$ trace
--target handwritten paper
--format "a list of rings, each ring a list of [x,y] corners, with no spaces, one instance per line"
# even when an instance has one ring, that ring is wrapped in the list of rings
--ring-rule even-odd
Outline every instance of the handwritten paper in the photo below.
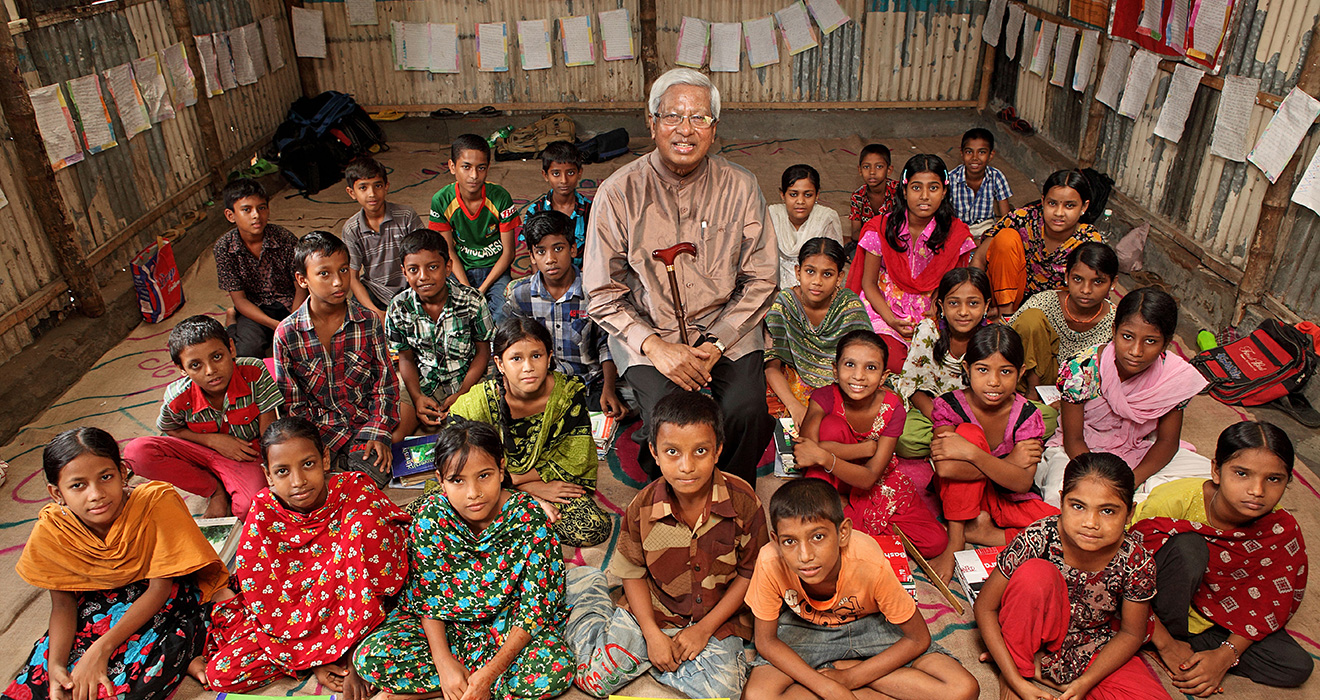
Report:
[[[1185,55],[1186,32],[1188,24],[1190,5],[1190,0],[1173,0],[1168,20],[1165,29],[1165,45]]]
[[[1133,49],[1129,44],[1122,42],[1115,42],[1111,45],[1111,49],[1095,98],[1112,109],[1117,110],[1119,105],[1119,98],[1132,58]]]
[[[132,69],[150,124],[158,123],[165,119],[170,119],[176,116],[157,53],[131,62]]]
[[[261,34],[258,24],[254,22],[241,28],[242,34],[247,46],[249,55],[252,61],[255,73],[258,79],[267,73],[267,60],[263,46]]]
[[[851,19],[836,0],[806,0],[806,3],[822,32],[827,35],[846,24]]]
[[[1291,196],[1291,201],[1309,208],[1315,212],[1320,213],[1320,149],[1317,149]]]
[[[1056,44],[1054,50],[1054,61],[1050,84],[1063,88],[1067,80],[1067,73],[1072,64],[1072,53],[1078,31],[1076,27],[1066,26],[1059,26]]]
[[[1122,116],[1135,120],[1141,113],[1144,108],[1148,92],[1155,78],[1158,67],[1159,58],[1157,54],[1140,48],[1132,59],[1122,97],[1117,111]]]
[[[257,81],[256,70],[241,28],[230,31],[226,35],[227,44],[230,48],[234,69],[235,79],[239,85],[250,85]]]
[[[432,23],[429,27],[430,39],[429,68],[431,73],[447,73],[451,74],[459,72],[459,59],[457,33],[457,25]]]
[[[264,40],[265,49],[271,70],[276,71],[282,68],[285,64],[281,42],[278,21],[275,16],[265,17],[260,22],[261,30]]]
[[[1175,143],[1180,141],[1197,90],[1205,71],[1180,63],[1176,67],[1162,108],[1154,129],[1155,135]]]
[[[187,60],[185,47],[181,41],[166,48],[163,53],[166,66],[169,72],[172,91],[172,98],[176,109],[194,105],[197,100],[196,81],[190,65]]]
[[[565,64],[569,66],[583,66],[595,64],[595,47],[590,15],[560,17],[559,22],[562,48]]]
[[[420,22],[407,22],[391,21],[391,35],[393,43],[395,64],[396,69],[426,71],[430,66],[430,33],[428,24]]]
[[[1261,81],[1257,78],[1230,75],[1224,77],[1215,123],[1213,128],[1209,151],[1211,155],[1238,162],[1244,162],[1248,154],[1251,119]]]
[[[88,153],[95,154],[113,147],[117,145],[110,119],[101,91],[99,75],[92,74],[67,81],[69,94],[81,125],[85,147]]]
[[[1160,25],[1163,14],[1163,0],[1145,0],[1142,13],[1139,18],[1137,33],[1157,39],[1161,39]]]
[[[1095,30],[1084,30],[1075,68],[1072,86],[1074,91],[1085,92],[1093,79],[1100,50],[1100,33]]]
[[[1007,4],[1007,0],[991,0],[987,12],[982,29],[982,35],[983,41],[992,46],[998,47],[1002,32]]]
[[[114,100],[121,124],[129,141],[138,134],[151,128],[150,118],[143,99],[135,80],[131,64],[127,63],[107,69],[104,73],[107,84]]]
[[[1199,0],[1191,13],[1191,31],[1186,55],[1205,60],[1218,56],[1219,50],[1231,9],[1232,0]]]
[[[350,26],[379,25],[376,11],[376,0],[344,0],[348,23]]]
[[[83,160],[85,156],[81,149],[73,119],[59,83],[30,90],[28,94],[33,107],[38,128],[52,169],[56,171]]]
[[[1320,102],[1295,86],[1285,98],[1266,127],[1247,159],[1261,169],[1271,183],[1276,182],[1320,112]]]
[[[519,20],[516,24],[519,42],[520,59],[523,70],[540,70],[552,68],[552,51],[550,41],[550,26],[548,18],[536,20]]]
[[[605,61],[630,60],[636,58],[629,12],[627,8],[599,12],[600,28],[603,47],[603,56]]]
[[[1025,8],[1022,4],[1014,2],[1008,5],[1008,16],[1006,44],[1006,52],[1009,59],[1016,59],[1025,18]]]
[[[743,29],[747,50],[749,65],[753,68],[761,68],[779,63],[779,55],[778,46],[774,32],[774,19],[771,15],[757,19],[743,21]]]
[[[802,0],[798,1],[774,13],[780,27],[782,35],[790,56],[806,51],[819,45],[809,19],[806,8]]]
[[[1040,28],[1037,34],[1031,63],[1030,71],[1044,78],[1053,51],[1058,25],[1048,20],[1042,20]]]
[[[238,84],[233,58],[232,49],[226,32],[218,32],[213,35],[219,83],[223,89],[228,90],[235,88]]]
[[[742,25],[739,21],[731,23],[712,23],[711,28],[710,53],[710,71],[715,72],[739,72],[741,63],[742,37]]]
[[[496,23],[477,23],[476,30],[478,61],[478,70],[484,72],[503,72],[508,70],[507,24],[503,22]]]
[[[211,97],[224,93],[218,78],[217,61],[214,44],[213,36],[208,34],[194,37],[201,62],[206,94]]]
[[[701,19],[684,16],[681,21],[675,62],[679,65],[694,68],[700,68],[705,63],[709,33],[709,23]]]
[[[299,57],[326,58],[326,37],[323,13],[319,10],[312,10],[295,6],[289,8],[295,48],[295,55]]]

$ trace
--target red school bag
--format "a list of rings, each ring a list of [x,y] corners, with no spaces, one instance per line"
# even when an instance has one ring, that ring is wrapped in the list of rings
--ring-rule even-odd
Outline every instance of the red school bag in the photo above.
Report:
[[[1311,337],[1296,328],[1272,319],[1266,319],[1249,335],[1227,345],[1207,350],[1192,358],[1191,362],[1210,383],[1206,391],[1221,403],[1247,406],[1259,406],[1301,390],[1320,362]]]

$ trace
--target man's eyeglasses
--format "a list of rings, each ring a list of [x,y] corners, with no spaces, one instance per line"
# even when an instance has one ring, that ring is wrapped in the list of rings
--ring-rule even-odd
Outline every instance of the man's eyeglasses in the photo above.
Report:
[[[672,128],[680,126],[685,120],[689,122],[693,128],[702,130],[712,128],[716,121],[715,117],[704,115],[682,115],[675,113],[661,114],[657,114],[652,115],[657,119],[665,126]]]

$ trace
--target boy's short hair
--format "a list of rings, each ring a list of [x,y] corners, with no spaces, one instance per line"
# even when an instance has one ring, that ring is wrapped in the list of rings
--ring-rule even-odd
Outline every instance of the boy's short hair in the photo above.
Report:
[[[839,493],[835,487],[821,479],[807,477],[789,481],[776,491],[769,504],[769,517],[771,530],[777,530],[777,526],[782,520],[794,518],[806,521],[821,520],[829,521],[837,527],[844,521],[843,507]]]
[[[869,155],[878,155],[882,157],[887,164],[892,164],[892,159],[890,149],[886,146],[882,144],[868,144],[862,150],[859,156],[859,164],[864,161]]]
[[[722,415],[718,404],[711,398],[698,392],[682,390],[677,390],[662,398],[656,405],[652,412],[649,444],[654,448],[657,444],[657,439],[660,427],[665,424],[672,424],[679,427],[700,424],[710,426],[715,435],[717,447],[723,445],[725,435]]]
[[[961,141],[960,148],[965,148],[968,142],[974,140],[981,140],[987,143],[992,152],[995,148],[995,140],[992,132],[987,129],[980,127],[975,127],[965,132]]]
[[[584,157],[577,147],[571,142],[562,140],[549,143],[542,151],[541,156],[543,171],[548,171],[554,163],[569,164],[581,169],[584,163]]]
[[[345,168],[345,178],[348,186],[352,187],[359,180],[368,180],[378,178],[388,183],[388,171],[380,162],[369,156],[364,155],[352,160]]]
[[[488,162],[491,157],[491,149],[486,139],[478,135],[472,134],[462,134],[454,139],[451,145],[451,160],[456,163],[460,160],[462,152],[469,151],[478,151],[482,153],[486,156]]]
[[[409,255],[416,254],[424,250],[434,252],[447,262],[451,261],[448,243],[442,234],[430,229],[422,228],[411,231],[401,239],[399,258],[401,262]]]
[[[570,217],[556,210],[549,210],[530,215],[526,220],[523,229],[523,236],[529,248],[536,246],[547,236],[556,235],[564,236],[570,244],[574,244],[573,225]]]
[[[230,337],[226,330],[220,322],[209,316],[199,314],[183,319],[171,331],[168,337],[168,349],[171,360],[177,366],[181,366],[180,356],[183,350],[191,346],[201,344],[211,339],[218,340],[226,347],[230,347]]]
[[[238,200],[254,196],[270,201],[265,188],[257,181],[250,178],[236,178],[225,185],[222,191],[222,198],[225,210],[232,211],[235,204]]]
[[[299,239],[294,250],[293,263],[295,271],[306,275],[307,271],[306,264],[306,259],[314,254],[326,257],[342,252],[347,256],[348,248],[340,238],[326,230],[313,231]]]

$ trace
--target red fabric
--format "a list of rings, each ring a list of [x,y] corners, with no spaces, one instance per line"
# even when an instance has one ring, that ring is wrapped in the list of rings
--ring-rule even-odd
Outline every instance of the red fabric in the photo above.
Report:
[[[1255,641],[1283,628],[1300,605],[1307,583],[1307,560],[1305,544],[1299,525],[1290,513],[1280,510],[1261,517],[1249,526],[1230,531],[1220,530],[1201,523],[1162,517],[1145,519],[1130,528],[1142,536],[1145,549],[1154,553],[1175,535],[1190,532],[1203,536],[1210,550],[1209,567],[1192,599],[1192,605],[1209,620],[1235,633]]]
[[[886,334],[880,334],[881,340],[885,343],[887,350],[887,355],[886,370],[896,374],[902,372],[909,350],[908,346],[904,344],[898,339]]]
[[[1059,510],[1039,499],[1015,500],[1007,498],[986,477],[975,481],[939,480],[938,488],[946,520],[973,520],[983,511],[987,512],[996,526],[1006,530],[1006,539],[1011,541],[1021,529],[1042,518],[1059,514]],[[975,446],[990,454],[991,450],[983,429],[973,424],[965,423],[957,426],[955,431]]]
[[[295,673],[278,665],[266,655],[261,643],[262,635],[253,617],[248,615],[242,604],[243,598],[239,596],[216,604],[212,611],[208,643],[206,676],[210,690],[231,693],[239,693],[259,688],[282,677],[295,677]]]
[[[934,255],[921,273],[914,276],[909,265],[907,254],[893,249],[886,240],[882,250],[886,273],[892,281],[904,290],[915,293],[928,293],[935,290],[944,274],[962,264],[964,256],[961,252],[962,244],[972,236],[966,224],[955,218],[952,222],[947,240],[941,250]],[[884,232],[889,216],[875,216],[864,228],[861,235],[865,235],[867,229],[876,228],[884,241]]]
[[[132,465],[134,473],[147,479],[167,482],[185,491],[209,498],[215,493],[217,482],[230,496],[232,514],[241,519],[245,518],[254,497],[268,486],[259,461],[241,462],[227,459],[215,451],[192,442],[169,436],[148,436],[134,439],[125,446],[122,457]]]

